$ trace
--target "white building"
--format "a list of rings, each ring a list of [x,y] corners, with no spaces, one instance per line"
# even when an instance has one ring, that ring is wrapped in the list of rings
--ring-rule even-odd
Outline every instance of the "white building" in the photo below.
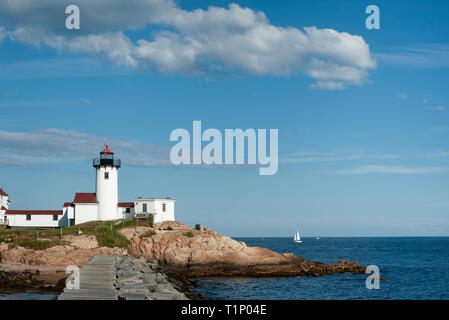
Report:
[[[3,219],[5,219],[4,216],[5,213],[8,209],[10,201],[9,198],[8,194],[4,192],[2,188],[0,188],[0,225],[8,224],[6,223],[8,222]]]
[[[44,227],[59,227],[66,226],[67,224],[66,220],[61,210],[7,210],[3,217],[3,221],[6,221],[9,227],[37,227],[35,226]]]
[[[163,199],[157,198],[139,198],[134,200],[134,210],[136,214],[153,214],[153,222],[156,223],[166,221],[175,221],[174,212],[174,208],[175,200],[168,198]]]
[[[100,151],[100,158],[94,159],[93,164],[96,170],[96,193],[76,193],[73,201],[64,203],[62,210],[9,210],[9,206],[10,202],[6,193],[0,188],[0,222],[11,227],[62,227],[80,224],[91,221],[109,221],[113,220],[133,218],[137,215],[141,216],[152,214],[154,222],[171,221],[175,221],[174,210],[174,206],[175,200],[170,198],[138,198],[131,202],[118,202],[118,170],[121,166],[121,160],[114,158],[114,154],[106,144],[104,151]]]

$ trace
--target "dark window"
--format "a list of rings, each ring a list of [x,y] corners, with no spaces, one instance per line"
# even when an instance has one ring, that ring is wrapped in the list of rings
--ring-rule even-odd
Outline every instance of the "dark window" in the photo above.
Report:
[[[145,212],[146,214],[147,210],[147,204],[145,203],[143,203],[143,210],[142,208],[143,212]]]
[[[53,215],[53,221],[57,221],[58,219],[58,215]]]
[[[162,211],[165,212],[166,212],[166,204],[164,204],[166,203],[162,204]]]
[[[130,208],[126,208],[126,213],[130,213]]]
[[[26,220],[29,220],[27,221],[31,220],[31,215],[26,215]]]
[[[109,178],[109,173],[107,172],[105,172],[104,175],[105,180],[108,180]]]

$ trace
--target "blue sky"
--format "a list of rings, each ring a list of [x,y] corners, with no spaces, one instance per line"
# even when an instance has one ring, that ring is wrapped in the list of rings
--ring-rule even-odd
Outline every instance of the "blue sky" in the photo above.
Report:
[[[304,236],[407,236],[412,235],[449,236],[449,70],[448,3],[444,1],[375,1],[380,8],[381,30],[366,30],[365,23],[367,1],[233,1],[240,7],[232,11],[228,1],[179,1],[170,8],[188,13],[199,8],[212,15],[208,5],[223,8],[224,18],[195,24],[194,17],[178,22],[150,20],[128,29],[126,17],[116,22],[82,18],[93,9],[80,0],[81,36],[98,35],[105,37],[77,39],[56,22],[30,21],[26,0],[19,14],[0,3],[0,182],[10,195],[13,209],[57,209],[66,201],[72,201],[75,192],[94,192],[95,180],[91,159],[101,150],[103,138],[108,138],[111,149],[126,162],[119,172],[119,200],[128,201],[138,196],[176,198],[176,219],[190,225],[201,223],[229,236],[290,236],[298,225]],[[275,176],[259,176],[257,167],[175,167],[168,164],[169,137],[172,129],[183,128],[192,131],[192,120],[201,120],[204,128],[279,128],[279,170]],[[242,62],[263,53],[241,43],[228,52],[220,52],[221,45],[240,32],[231,19],[245,13],[240,8],[248,8],[253,12],[263,12],[267,20],[260,18],[254,24],[270,30],[271,26],[282,27],[286,34],[274,49],[269,40],[262,61],[273,58],[273,63],[260,68],[258,63],[252,69]],[[299,30],[314,26],[319,30],[334,29],[339,37],[344,33],[361,37],[363,43],[348,42],[353,48],[318,53],[325,43],[307,47],[311,55],[289,52],[291,37],[285,30],[290,27]],[[155,56],[138,40],[153,41],[162,32],[173,32],[182,38],[169,44],[183,47],[165,47],[162,56]],[[191,39],[199,41],[207,36],[206,48],[192,60],[190,56],[167,62],[160,57],[188,51],[193,47],[183,45]],[[313,64],[301,64],[296,61],[312,61],[317,57],[344,67],[330,76],[316,75]],[[121,57],[117,43],[102,40],[119,31],[133,44],[134,55]],[[29,39],[16,31],[28,27],[43,28]],[[224,34],[222,38],[203,33],[206,22]],[[336,83],[344,87],[331,90],[313,86],[319,82]],[[348,79],[343,73],[349,66],[356,78]],[[91,50],[99,42],[106,44],[100,53]],[[66,38],[61,47],[56,47],[57,36]],[[52,0],[43,2],[52,8]],[[243,17],[243,27],[249,18]]]

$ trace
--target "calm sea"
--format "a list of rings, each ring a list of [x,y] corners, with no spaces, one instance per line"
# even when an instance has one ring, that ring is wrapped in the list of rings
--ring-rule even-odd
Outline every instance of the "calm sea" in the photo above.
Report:
[[[318,277],[258,278],[227,277],[198,279],[199,285],[197,292],[205,293],[205,299],[449,299],[449,237],[371,237],[359,238],[304,238],[301,244],[293,243],[292,238],[236,238],[236,240],[243,241],[249,246],[256,246],[265,247],[280,253],[291,252],[302,256],[306,259],[321,261],[327,263],[336,263],[341,258],[352,261],[356,261],[363,265],[378,265],[381,275],[387,280],[381,280],[379,289],[367,290],[365,282],[368,275],[350,274],[340,274]]]
[[[57,298],[57,294],[51,293],[29,292],[0,292],[0,300],[56,300]]]

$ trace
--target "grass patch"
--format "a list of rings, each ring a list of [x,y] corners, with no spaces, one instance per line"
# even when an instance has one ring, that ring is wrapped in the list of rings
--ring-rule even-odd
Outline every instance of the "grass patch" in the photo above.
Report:
[[[195,235],[191,232],[187,232],[182,235],[189,237],[193,237]]]
[[[40,228],[0,229],[0,242],[8,243],[10,248],[21,246],[25,248],[41,250],[57,245],[66,244],[61,238],[67,235],[78,235],[78,230],[84,235],[92,235],[96,236],[100,246],[111,247],[118,247],[122,248],[127,246],[130,242],[118,230],[129,227],[142,226],[151,227],[153,224],[153,218],[151,215],[149,218],[137,221],[133,219],[119,220],[109,222],[93,221],[74,226],[64,227],[62,229],[54,228],[44,229]],[[46,241],[38,240],[37,237],[48,239],[51,241]]]
[[[20,246],[25,248],[39,250],[43,250],[57,245],[61,245],[65,243],[63,242],[65,241],[59,240],[41,241],[33,239],[23,239],[16,242],[17,246]]]
[[[121,234],[116,231],[118,230],[112,230],[109,228],[102,228],[99,230],[97,230],[96,236],[100,246],[107,247],[112,247],[110,248],[117,247],[122,248],[127,246],[129,244],[129,240]]]

